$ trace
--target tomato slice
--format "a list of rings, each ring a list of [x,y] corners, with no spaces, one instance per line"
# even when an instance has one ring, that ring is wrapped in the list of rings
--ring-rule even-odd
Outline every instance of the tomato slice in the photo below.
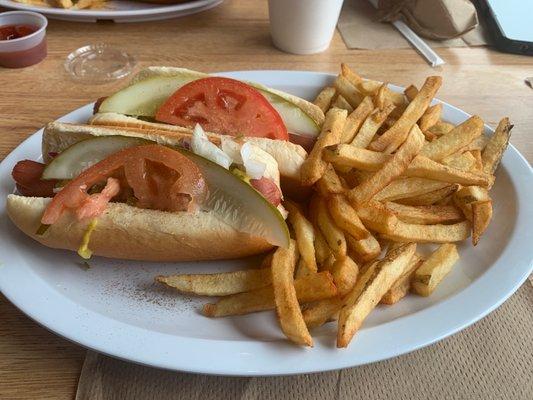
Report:
[[[178,211],[194,211],[203,203],[207,196],[207,185],[200,170],[195,163],[179,152],[163,146],[154,144],[128,148],[117,152],[87,169],[74,179],[57,194],[47,208],[41,220],[42,224],[54,224],[66,209],[78,210],[91,203],[98,206],[76,214],[80,219],[88,215],[94,217],[105,210],[105,204],[114,197],[126,201],[131,195],[135,196],[135,206],[142,208],[147,208],[173,212]],[[95,185],[107,183],[108,191],[102,197],[97,194],[90,195],[86,192]],[[117,183],[120,188],[120,193],[115,190]],[[90,196],[97,196],[91,200]],[[101,201],[105,201],[104,208]]]
[[[287,130],[281,117],[268,101],[259,91],[244,83],[233,79],[218,77],[209,77],[190,82],[179,89],[158,109],[155,117],[157,121],[193,128],[198,123],[207,131],[234,136],[264,137],[273,139],[288,140]]]

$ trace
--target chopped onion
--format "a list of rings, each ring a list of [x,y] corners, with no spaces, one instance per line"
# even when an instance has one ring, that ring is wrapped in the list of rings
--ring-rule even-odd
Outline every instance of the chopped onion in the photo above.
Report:
[[[194,127],[191,143],[191,148],[192,152],[203,157],[208,159],[213,162],[227,169],[231,166],[232,162],[231,157],[227,155],[224,151],[219,148],[214,144],[210,142],[201,126],[198,124]]]
[[[237,142],[231,137],[223,135],[221,138],[221,149],[232,159],[235,164],[243,164],[241,153],[241,144]]]
[[[263,177],[270,179],[279,187],[280,185],[280,175],[277,161],[268,153],[257,146],[247,141],[241,148],[241,154],[246,173],[253,179],[259,179]]]

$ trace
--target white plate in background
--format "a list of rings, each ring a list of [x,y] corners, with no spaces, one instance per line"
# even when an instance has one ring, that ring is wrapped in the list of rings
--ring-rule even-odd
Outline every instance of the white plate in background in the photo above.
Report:
[[[0,6],[12,9],[38,12],[52,19],[81,22],[95,22],[99,20],[112,20],[115,22],[139,22],[161,20],[180,17],[204,11],[219,5],[224,0],[193,0],[175,4],[157,4],[145,3],[140,1],[118,0],[110,0],[107,4],[107,8],[74,10],[50,7],[44,7],[33,5],[19,3],[11,0],[0,0]]]
[[[509,146],[497,175],[496,183],[491,192],[494,202],[494,219],[476,249],[467,241],[459,245],[460,261],[431,297],[426,298],[410,295],[394,306],[379,306],[370,315],[347,349],[335,349],[336,324],[328,324],[313,333],[315,348],[301,348],[287,342],[280,331],[273,311],[229,318],[209,319],[199,313],[200,307],[208,299],[182,297],[153,283],[153,277],[162,274],[224,271],[241,268],[258,260],[166,264],[112,260],[95,257],[86,270],[75,253],[47,248],[28,238],[12,224],[6,214],[4,201],[0,201],[0,289],[8,299],[27,315],[55,333],[82,345],[106,354],[139,363],[174,370],[223,375],[281,375],[323,371],[360,365],[396,356],[433,343],[470,325],[496,308],[520,286],[531,272],[533,235],[530,226],[533,221],[533,172],[528,163],[513,146]],[[235,78],[258,82],[311,100],[324,85],[333,83],[334,76],[322,73],[287,71],[247,71],[222,74]],[[19,145],[0,165],[0,198],[4,199],[15,188],[10,174],[16,162],[23,159],[40,159],[41,130]],[[84,123],[91,114],[93,105],[87,105],[63,117],[62,121]],[[469,116],[464,112],[444,102],[444,119],[458,124]]]

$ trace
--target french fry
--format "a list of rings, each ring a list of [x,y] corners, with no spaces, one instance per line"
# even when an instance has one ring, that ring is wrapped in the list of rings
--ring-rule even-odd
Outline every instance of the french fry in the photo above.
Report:
[[[330,107],[335,96],[336,92],[335,88],[333,87],[325,87],[317,96],[313,102],[313,103],[321,109],[324,113],[325,114]]]
[[[482,159],[481,152],[480,150],[472,150],[467,153],[470,153],[475,160],[475,162],[471,170],[476,173],[482,173],[483,171],[483,163]]]
[[[472,242],[475,247],[478,243],[480,238],[487,228],[492,218],[492,203],[489,199],[488,201],[478,201],[471,203],[472,215]]]
[[[291,341],[302,345],[313,346],[313,341],[303,319],[298,301],[293,277],[296,264],[297,250],[295,241],[291,240],[289,248],[278,248],[274,254],[271,267],[272,277],[272,283],[274,294],[274,299],[277,313],[281,328],[284,333]]]
[[[351,142],[365,120],[375,107],[371,98],[371,97],[366,96],[354,111],[347,116],[340,143],[346,143]]]
[[[378,130],[382,125],[395,107],[392,103],[388,103],[383,109],[377,108],[372,111],[365,120],[357,133],[351,142],[351,145],[356,147],[365,148],[371,143],[375,136]]]
[[[323,198],[316,198],[317,218],[317,223],[328,245],[335,257],[340,258],[346,256],[347,252],[347,248],[345,236],[341,229],[336,225],[328,210],[326,203]]]
[[[441,164],[423,156],[417,155],[408,166],[403,175],[409,177],[417,177],[426,178],[451,183],[458,183],[464,185],[473,185],[488,186],[491,181],[488,176],[481,174],[476,174],[456,169],[447,165]],[[341,144],[329,147],[324,150],[324,159],[337,165],[343,165],[367,171],[378,171],[388,161],[394,156],[369,150],[355,148],[351,145]]]
[[[356,282],[359,270],[357,263],[348,256],[335,260],[331,266],[329,266],[328,271],[332,274],[334,282],[340,296],[344,296],[346,294],[352,289]]]
[[[349,113],[353,112],[354,109],[343,96],[339,94],[336,98],[332,103],[331,107],[335,107],[337,108],[346,110]]]
[[[223,297],[215,303],[205,304],[203,308],[204,315],[211,317],[221,317],[235,315],[242,315],[260,311],[271,310],[275,309],[274,293],[272,285],[248,292],[240,293]],[[294,286],[299,303],[317,301],[333,297],[338,294],[337,288],[334,284],[332,274],[328,271],[324,271],[315,274],[311,274],[294,280]]]
[[[385,187],[394,179],[401,175],[407,168],[412,160],[418,153],[422,147],[424,142],[424,137],[417,126],[414,125],[409,134],[406,141],[390,159],[386,161],[383,165],[371,178],[347,192],[349,199],[355,203],[360,205],[368,201],[377,193]]]
[[[471,152],[467,152],[461,153],[457,152],[443,159],[442,163],[449,166],[466,172],[471,171],[476,162],[475,158]]]
[[[410,85],[404,90],[404,94],[407,98],[409,102],[413,101],[415,97],[416,97],[418,93],[418,89],[414,85]]]
[[[224,296],[253,290],[267,286],[271,284],[271,276],[270,268],[261,268],[221,273],[207,274],[186,274],[163,276],[157,276],[154,280],[169,287],[176,289],[180,292],[189,294],[211,296]]]
[[[402,178],[392,182],[373,197],[375,200],[382,201],[394,201],[415,196],[423,195],[449,186],[449,184],[433,180],[422,178]]]
[[[393,212],[398,218],[400,220],[407,223],[428,225],[435,224],[447,224],[459,222],[463,220],[464,216],[460,209],[452,205],[441,205],[419,206],[410,206],[392,202],[387,202],[383,204],[387,209]]]
[[[481,187],[475,186],[467,186],[469,187],[464,187],[457,191],[453,196],[453,201],[456,206],[460,208],[467,219],[472,222],[473,221],[472,210],[472,203],[476,202],[489,201],[491,200],[487,189]]]
[[[295,270],[294,277],[296,279],[304,277],[309,275],[313,273],[307,266],[305,261],[301,256],[298,260]]]
[[[302,184],[305,186],[310,186],[320,179],[326,170],[327,164],[322,158],[322,150],[327,146],[337,144],[340,142],[342,131],[346,120],[347,112],[344,110],[333,108],[326,113],[326,118],[319,136],[312,150],[304,162],[301,167]]]
[[[424,134],[439,121],[441,116],[442,110],[442,103],[439,103],[432,106],[428,107],[425,113],[421,117],[419,122],[419,126],[421,130]],[[433,137],[434,135],[431,133]]]
[[[74,5],[72,1],[70,0],[55,0],[57,7],[67,9],[72,8]]]
[[[334,167],[330,164],[328,164],[325,171],[323,176],[317,181],[316,186],[317,190],[323,197],[327,197],[331,194],[335,194],[344,193],[345,189],[339,177],[335,171]]]
[[[488,137],[484,135],[481,135],[477,137],[464,147],[459,150],[463,152],[475,150],[482,151],[484,150],[489,141]]]
[[[359,92],[366,96],[375,96],[379,89],[383,87],[383,83],[377,81],[371,80],[364,80],[355,72],[348,67],[348,65],[343,63],[341,66],[341,75],[345,77],[353,86],[357,88]],[[404,96],[400,93],[392,92],[385,84],[384,91],[385,99],[389,101],[398,106],[403,106],[406,102]]]
[[[351,206],[342,195],[332,195],[327,201],[328,208],[335,223],[338,227],[348,233],[355,238],[359,240],[370,236],[370,232],[365,227],[359,218],[356,211]]]
[[[414,177],[419,177],[433,179],[439,181],[464,185],[477,185],[487,187],[491,184],[492,180],[486,175],[482,173],[478,174],[464,171],[436,162],[424,156],[416,156],[405,172],[405,176]]]
[[[510,123],[508,117],[501,119],[495,132],[489,140],[485,148],[482,153],[482,156],[484,172],[492,175],[496,170],[508,145],[511,133],[512,126]]]
[[[304,261],[306,266],[309,270],[309,272],[317,272],[317,265],[314,246],[315,236],[313,225],[303,214],[298,206],[290,200],[285,200],[284,205],[288,212],[289,212],[288,219],[292,226],[293,227],[296,239],[296,243],[301,257]]]
[[[309,330],[310,329],[316,328],[331,320],[338,319],[338,313],[342,305],[342,299],[339,297],[332,297],[332,298],[321,300],[317,302],[312,304],[304,309],[302,313],[305,322]]]
[[[410,224],[399,221],[393,230],[386,232],[381,232],[383,238],[395,241],[406,242],[429,243],[444,243],[461,241],[467,239],[470,235],[471,225],[468,221],[464,221],[454,224],[445,225],[439,224],[432,225]]]
[[[465,147],[483,133],[484,124],[480,117],[476,116],[473,116],[448,133],[432,141],[425,144],[420,154],[436,161],[440,161],[450,155]]]
[[[402,275],[392,286],[385,294],[380,301],[381,304],[391,305],[396,303],[408,294],[410,289],[412,276],[417,268],[420,266],[423,261],[421,257],[415,252],[409,261],[409,264]]]
[[[415,272],[412,281],[412,288],[414,292],[422,296],[428,296],[434,291],[437,286],[450,271],[459,258],[456,246],[453,244],[447,243],[442,245],[425,261],[421,265]]]
[[[356,211],[364,226],[365,226],[369,229],[376,231],[388,231],[393,229],[398,222],[398,219],[394,213],[386,208],[383,204],[374,200],[372,200],[363,205],[356,206]]]
[[[436,136],[441,136],[448,133],[456,127],[452,124],[441,120],[442,121],[437,121],[430,129],[429,127],[429,132],[430,132]]]
[[[315,238],[314,242],[316,259],[318,264],[323,264],[332,253],[323,235],[317,225],[315,225]]]
[[[408,267],[410,260],[414,254],[416,249],[416,244],[410,243],[388,252],[384,259],[381,260],[368,269],[362,277],[358,281],[350,293],[347,295],[339,314],[337,342],[337,347],[347,347],[355,334],[359,329],[366,318],[393,284],[400,278]]]
[[[391,153],[401,146],[408,136],[412,128],[425,112],[438,89],[440,88],[442,82],[442,78],[438,76],[432,76],[427,78],[424,84],[415,97],[409,104],[401,116],[391,128],[378,138],[373,141],[369,146],[370,149],[376,151],[383,151],[387,153]]]
[[[350,105],[355,109],[363,100],[364,96],[358,91],[356,87],[349,82],[344,76],[340,75],[335,79],[334,85],[338,93],[343,96]]]
[[[361,263],[367,263],[377,258],[381,253],[381,247],[379,243],[374,236],[370,236],[366,238],[361,240],[357,240],[349,235],[347,235],[346,238],[348,247],[351,251],[351,256],[356,260]]]
[[[446,184],[446,186],[436,190],[419,195],[405,198],[397,199],[396,202],[406,205],[415,206],[428,206],[436,204],[440,202],[454,193],[461,187],[457,184]]]

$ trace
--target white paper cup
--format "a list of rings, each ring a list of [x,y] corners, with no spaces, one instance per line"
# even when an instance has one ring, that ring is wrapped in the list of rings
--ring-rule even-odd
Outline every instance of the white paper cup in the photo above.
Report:
[[[269,7],[270,29],[273,42],[276,47],[286,52],[297,54],[311,54],[321,52],[327,49],[332,39],[341,9],[343,0],[269,0]]]

